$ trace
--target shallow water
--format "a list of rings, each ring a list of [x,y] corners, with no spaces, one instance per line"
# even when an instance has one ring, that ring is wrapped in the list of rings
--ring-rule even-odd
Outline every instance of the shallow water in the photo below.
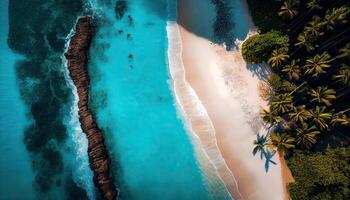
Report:
[[[116,20],[113,5],[95,4],[100,23],[90,51],[90,74],[92,81],[92,99],[99,125],[103,128],[109,148],[116,182],[120,186],[121,199],[210,199],[210,195],[199,166],[194,155],[194,149],[186,132],[182,121],[178,115],[174,103],[174,98],[169,83],[169,76],[167,62],[167,48],[166,25],[167,18],[163,12],[169,8],[164,0],[162,3],[143,0],[128,1],[128,8],[122,20]],[[133,18],[132,23],[129,23],[128,14]],[[129,40],[127,35],[130,34]]]

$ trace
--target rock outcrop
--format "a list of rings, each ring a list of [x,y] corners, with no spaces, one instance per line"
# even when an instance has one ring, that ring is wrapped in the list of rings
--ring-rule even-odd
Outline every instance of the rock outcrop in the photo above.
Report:
[[[87,57],[94,29],[91,16],[83,16],[78,19],[75,30],[75,33],[70,42],[69,48],[65,55],[68,61],[68,67],[70,75],[76,87],[79,98],[78,104],[79,112],[79,118],[83,132],[85,133],[88,139],[88,153],[90,166],[94,175],[94,183],[106,200],[112,200],[116,198],[118,194],[116,187],[114,184],[110,174],[110,162],[102,134],[95,121],[89,109],[88,99],[89,97],[89,77],[87,69]]]

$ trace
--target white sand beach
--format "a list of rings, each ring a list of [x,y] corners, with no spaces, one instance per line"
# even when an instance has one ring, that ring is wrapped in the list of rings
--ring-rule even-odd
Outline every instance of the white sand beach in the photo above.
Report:
[[[177,101],[181,104],[186,118],[191,122],[193,132],[197,134],[208,156],[212,161],[218,172],[234,199],[268,200],[278,200],[287,199],[285,187],[286,181],[290,176],[288,168],[282,168],[277,154],[273,159],[278,165],[271,165],[267,174],[264,168],[265,161],[256,156],[252,156],[253,141],[258,133],[263,133],[264,129],[259,116],[260,109],[267,106],[267,102],[260,97],[258,86],[267,69],[256,66],[248,67],[238,50],[227,51],[225,47],[213,43],[206,37],[212,34],[212,25],[215,15],[215,11],[209,0],[179,0],[178,19],[182,45],[182,53],[183,69],[172,69]],[[199,115],[198,110],[203,110]],[[238,46],[242,43],[237,41]]]

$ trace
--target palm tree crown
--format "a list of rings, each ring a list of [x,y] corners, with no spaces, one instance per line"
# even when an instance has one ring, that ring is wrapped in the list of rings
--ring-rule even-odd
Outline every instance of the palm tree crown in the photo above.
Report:
[[[304,120],[305,121],[310,118],[312,117],[312,115],[309,111],[305,109],[305,105],[301,105],[303,106],[299,106],[289,113],[290,118],[294,121],[297,122],[301,123],[299,124],[304,124]]]
[[[338,82],[344,85],[350,86],[350,67],[345,64],[343,64],[339,71],[338,70],[337,74],[333,75],[333,80],[337,80],[335,81]]]
[[[329,119],[331,119],[332,115],[331,113],[325,112],[326,107],[321,107],[317,106],[314,110],[311,111],[311,113],[313,117],[313,122],[318,125],[321,129],[327,129],[329,127],[328,122]]]
[[[289,80],[294,80],[292,79],[299,80],[300,76],[300,72],[299,65],[298,65],[296,60],[291,60],[293,61],[289,64],[283,67],[282,72],[285,72],[288,76]]]
[[[269,58],[268,63],[271,64],[272,67],[276,67],[280,65],[281,65],[282,62],[287,60],[289,58],[289,54],[288,56],[284,51],[280,50],[274,50],[272,53],[271,57]]]
[[[269,144],[270,147],[278,151],[281,156],[285,156],[289,150],[295,147],[294,143],[295,139],[291,137],[286,134],[272,133],[270,136],[271,141]]]
[[[331,59],[330,61],[331,56],[326,52],[325,52],[320,55],[318,54],[312,58],[308,59],[307,60],[305,65],[306,69],[306,74],[312,74],[312,76],[317,77],[321,74],[326,73],[325,69],[329,68],[331,65],[330,66]]]
[[[319,86],[316,90],[314,89],[311,90],[310,94],[313,98],[310,100],[321,104],[324,104],[328,106],[332,105],[331,102],[332,100],[336,99],[336,91],[332,89],[328,89],[328,87],[324,87]]]
[[[289,0],[288,1],[284,1],[283,5],[281,7],[279,12],[278,13],[279,16],[281,16],[285,17],[289,19],[293,19],[298,13],[299,12],[295,9],[294,8],[295,3],[292,2],[294,1]]]
[[[315,126],[308,127],[306,124],[303,124],[301,128],[297,128],[296,131],[297,138],[296,139],[296,143],[304,145],[307,149],[309,149],[317,142],[316,137],[319,133],[320,135],[320,131],[317,130]]]

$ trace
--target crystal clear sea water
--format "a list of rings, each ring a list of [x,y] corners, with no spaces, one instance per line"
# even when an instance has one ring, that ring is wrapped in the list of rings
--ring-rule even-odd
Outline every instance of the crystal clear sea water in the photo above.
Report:
[[[114,0],[59,0],[38,0],[34,1],[4,0],[0,2],[0,139],[3,143],[0,148],[0,199],[94,199],[98,197],[92,182],[92,173],[88,166],[87,149],[87,141],[80,128],[77,113],[75,89],[68,76],[65,61],[62,57],[76,18],[80,14],[92,14],[97,24],[96,33],[90,50],[89,65],[91,80],[91,104],[99,125],[103,130],[112,163],[114,180],[120,191],[120,199],[160,199],[164,200],[181,199],[213,199],[210,183],[203,173],[195,155],[193,143],[184,126],[183,116],[177,110],[170,82],[167,51],[168,45],[167,30],[167,20],[176,20],[176,2],[164,0],[128,0],[123,18],[117,19]],[[242,38],[247,31],[244,23],[239,22],[237,26],[237,37]],[[229,194],[224,194],[221,199],[230,199]],[[242,6],[238,0],[233,5]],[[240,18],[240,12],[236,13],[235,18]]]

